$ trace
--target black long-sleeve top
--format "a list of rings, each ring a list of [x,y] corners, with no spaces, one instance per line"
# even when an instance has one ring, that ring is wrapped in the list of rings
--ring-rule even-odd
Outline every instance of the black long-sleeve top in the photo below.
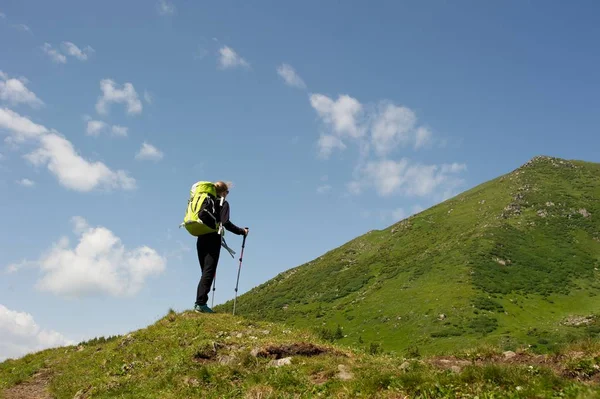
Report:
[[[231,222],[230,217],[230,208],[229,203],[225,200],[223,200],[223,204],[220,208],[220,220],[224,228],[233,233],[239,235],[244,235],[245,231],[244,229],[237,226]],[[217,201],[217,207],[221,206],[220,205],[220,199],[218,197]]]

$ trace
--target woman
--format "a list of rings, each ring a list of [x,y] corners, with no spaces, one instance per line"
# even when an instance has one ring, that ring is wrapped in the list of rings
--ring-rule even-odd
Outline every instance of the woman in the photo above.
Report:
[[[208,295],[215,276],[219,258],[221,246],[220,228],[218,232],[201,235],[197,237],[197,252],[202,274],[197,289],[197,295],[194,310],[198,312],[207,313],[214,313],[212,309],[207,306]],[[216,203],[216,213],[220,218],[221,226],[231,232],[238,235],[246,235],[250,232],[248,228],[241,228],[237,226],[230,221],[230,209],[229,204],[225,199],[229,193],[229,187],[224,181],[219,181],[215,183],[217,196]]]

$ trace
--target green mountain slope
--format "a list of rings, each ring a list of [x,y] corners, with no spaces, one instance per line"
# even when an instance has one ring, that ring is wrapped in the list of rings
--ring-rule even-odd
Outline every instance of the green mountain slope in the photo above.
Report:
[[[525,343],[542,352],[559,343],[585,336],[596,336],[600,331],[594,314],[600,307],[600,179],[600,164],[565,160],[541,156],[535,158],[512,172],[480,185],[440,204],[380,231],[372,231],[345,244],[304,265],[291,269],[238,297],[236,313],[252,318],[284,322],[289,326],[318,327],[324,337],[333,337],[338,325],[343,332],[341,343],[365,345],[376,343],[388,350],[430,353],[471,346],[478,341],[503,345],[507,350]],[[217,307],[218,311],[231,311],[232,301]]]

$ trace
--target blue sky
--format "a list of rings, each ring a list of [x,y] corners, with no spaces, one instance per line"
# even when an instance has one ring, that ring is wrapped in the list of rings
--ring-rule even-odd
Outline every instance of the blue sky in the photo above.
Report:
[[[510,1],[496,3],[471,1],[285,2],[187,2],[179,0],[81,3],[74,1],[47,2],[23,0],[3,2],[0,8],[0,164],[0,359],[20,356],[29,351],[104,335],[121,334],[148,325],[171,309],[191,309],[200,272],[193,237],[177,227],[183,218],[189,187],[198,180],[233,181],[230,199],[233,223],[250,227],[239,284],[240,294],[288,269],[311,260],[369,230],[381,228],[515,168],[539,154],[599,162],[600,64],[598,2]],[[238,262],[223,251],[217,274],[216,304],[233,298]],[[242,238],[228,234],[228,243],[239,252]]]

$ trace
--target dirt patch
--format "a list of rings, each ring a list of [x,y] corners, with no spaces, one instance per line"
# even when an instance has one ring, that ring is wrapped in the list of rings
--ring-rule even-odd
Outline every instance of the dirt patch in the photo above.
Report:
[[[331,377],[330,373],[329,373],[322,371],[317,373],[310,376],[310,380],[313,384],[318,385],[322,385],[329,381]]]
[[[257,357],[261,357],[278,359],[291,356],[316,356],[321,354],[330,352],[330,350],[326,348],[320,347],[310,343],[306,343],[296,343],[284,345],[271,345],[261,349],[256,354]]]
[[[193,357],[193,361],[201,363],[209,362],[217,360],[217,353],[219,349],[224,347],[224,345],[217,342],[211,342],[213,343],[203,345],[198,348]]]
[[[199,351],[194,354],[193,359],[196,362],[205,363],[203,362],[208,362],[212,361],[216,359],[216,351],[215,353],[206,351]]]
[[[40,370],[29,379],[8,389],[3,392],[3,397],[6,399],[52,399],[48,388],[51,378],[50,372],[47,370]]]

